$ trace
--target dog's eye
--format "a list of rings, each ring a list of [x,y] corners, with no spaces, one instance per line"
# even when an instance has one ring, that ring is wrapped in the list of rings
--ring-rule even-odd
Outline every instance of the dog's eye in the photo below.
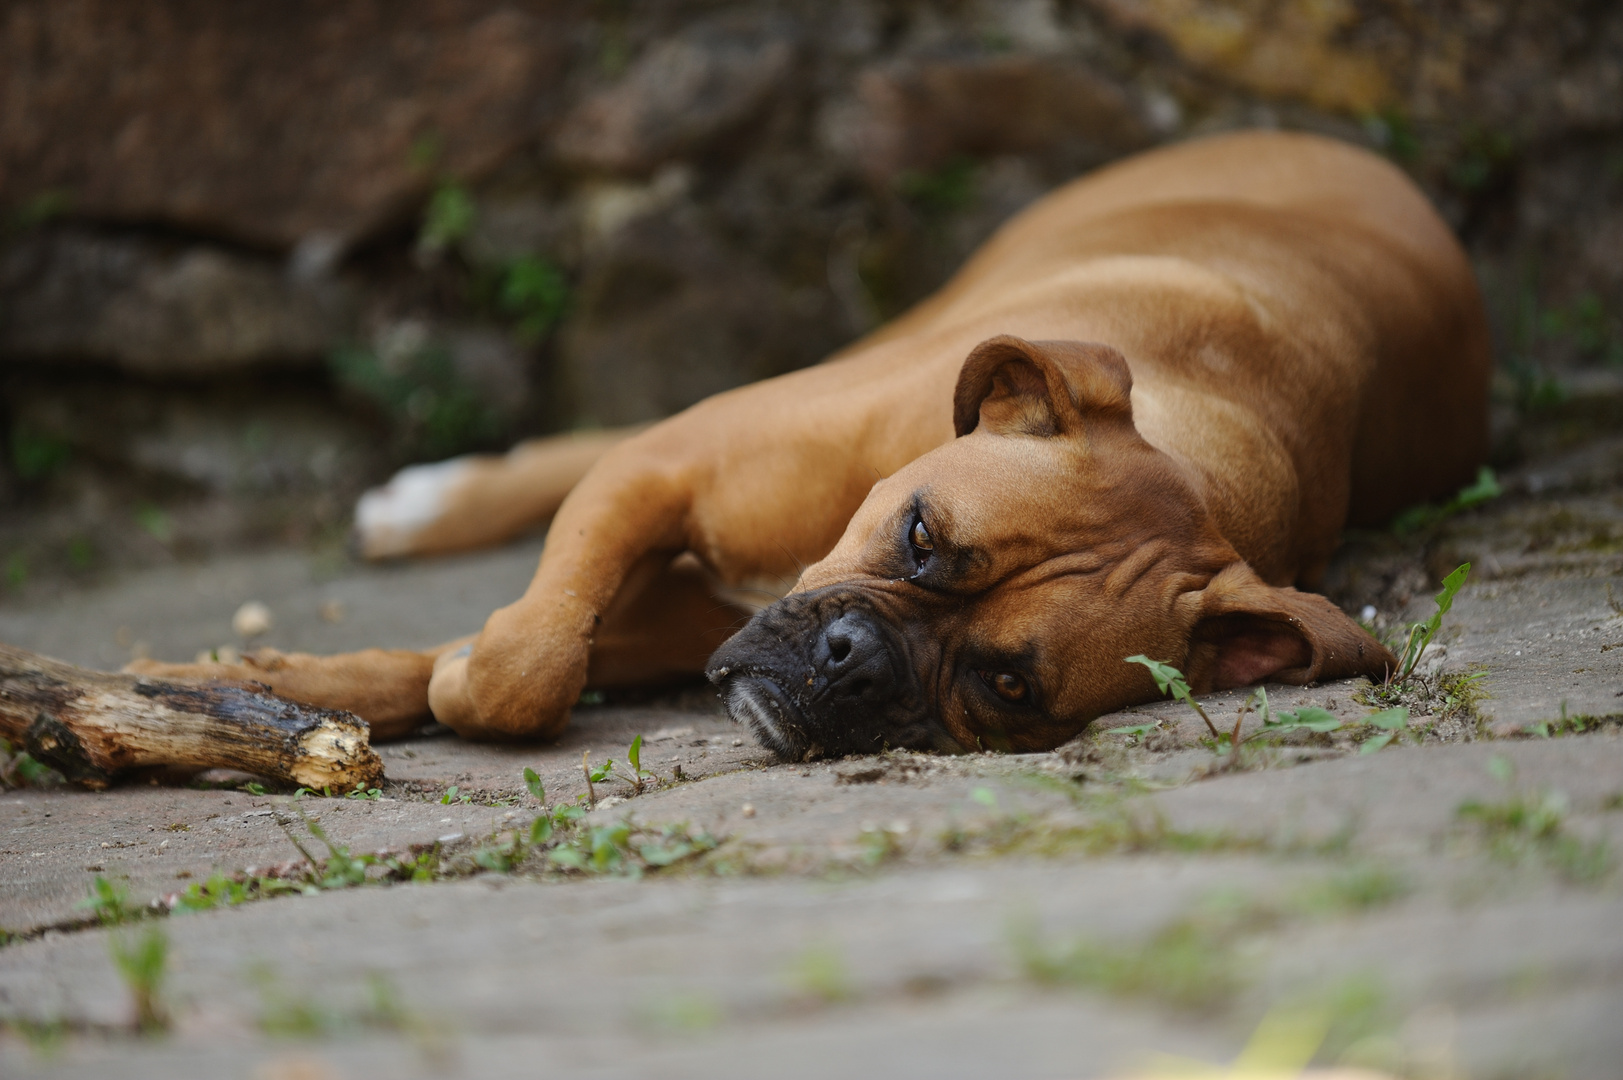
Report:
[[[1000,671],[998,672],[981,672],[981,676],[993,693],[1006,702],[1013,704],[1024,703],[1029,695],[1028,685],[1024,677],[1014,672]]]
[[[923,521],[920,519],[915,521],[911,530],[910,539],[916,560],[922,565],[928,558],[935,545]]]

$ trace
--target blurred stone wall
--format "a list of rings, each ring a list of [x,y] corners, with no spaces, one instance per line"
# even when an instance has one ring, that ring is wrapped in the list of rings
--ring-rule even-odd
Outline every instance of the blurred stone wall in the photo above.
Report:
[[[336,536],[355,492],[403,462],[503,444],[522,434],[661,417],[724,388],[810,363],[928,293],[1009,214],[1087,168],[1152,144],[1250,125],[1323,131],[1386,152],[1422,182],[1471,248],[1495,316],[1507,407],[1536,407],[1623,365],[1623,4],[1449,0],[829,0],[718,2],[390,0],[219,4],[203,0],[13,0],[0,6],[0,417],[7,450],[0,485],[0,558],[14,581],[37,567],[181,554],[258,539]]]

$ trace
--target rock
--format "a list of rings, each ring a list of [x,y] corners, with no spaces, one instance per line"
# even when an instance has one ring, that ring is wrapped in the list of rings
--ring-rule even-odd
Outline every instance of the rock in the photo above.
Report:
[[[251,496],[296,492],[313,493],[362,487],[386,465],[375,426],[337,406],[330,391],[272,381],[239,381],[229,386],[147,384],[87,372],[74,379],[22,377],[5,387],[12,420],[18,429],[65,446],[74,461],[88,461],[116,469],[126,490],[130,473],[211,493]]]
[[[1096,0],[1096,6],[1118,30],[1149,32],[1164,39],[1183,60],[1204,73],[1263,97],[1304,101],[1325,110],[1363,118],[1386,108],[1407,115],[1548,139],[1560,133],[1594,130],[1623,123],[1623,7],[1479,4],[1466,11],[1423,1],[1398,10],[1343,1],[1273,7],[1240,0]]]
[[[866,69],[857,77],[855,99],[834,104],[824,118],[824,138],[834,149],[854,159],[871,179],[885,184],[905,170],[928,171],[956,158],[1050,151],[1065,145],[1085,147],[1084,156],[1097,160],[1149,143],[1151,126],[1130,97],[1120,87],[1078,63],[1061,58],[1011,55],[971,59],[906,60]]]
[[[57,195],[81,218],[162,222],[287,250],[312,233],[354,240],[397,216],[439,176],[480,174],[542,128],[551,92],[564,73],[567,41],[550,4],[496,4],[485,0],[417,0],[262,7],[163,0],[134,7],[112,0],[26,0],[6,7],[0,47],[0,206],[22,206]]]
[[[241,605],[232,617],[232,629],[241,638],[253,638],[266,633],[274,625],[271,610],[261,601],[249,601]]]
[[[0,253],[0,361],[18,358],[55,363],[99,361],[147,376],[215,374],[277,362],[307,362],[321,357],[341,334],[345,319],[342,297],[334,285],[292,281],[276,263],[205,246],[172,247],[137,237],[100,235],[76,228],[34,231]]]
[[[583,100],[563,121],[552,147],[560,160],[574,167],[627,173],[646,172],[662,162],[702,148],[706,143],[730,132],[757,114],[794,65],[794,47],[783,26],[768,23],[742,24],[735,21],[701,24],[651,46],[618,83]]]
[[[560,337],[561,392],[570,400],[572,414],[606,425],[636,422],[665,416],[716,392],[811,363],[837,344],[824,293],[797,293],[745,253],[723,246],[711,232],[680,214],[641,218],[617,231],[585,266],[573,318]]]

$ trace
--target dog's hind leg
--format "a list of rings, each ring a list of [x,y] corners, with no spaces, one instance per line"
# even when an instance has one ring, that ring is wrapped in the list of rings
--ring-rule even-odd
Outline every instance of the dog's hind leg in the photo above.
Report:
[[[321,707],[352,712],[369,724],[373,741],[406,736],[432,719],[428,705],[428,688],[436,657],[465,645],[466,638],[422,651],[372,649],[328,656],[260,650],[234,662],[167,663],[150,660],[135,661],[123,669],[127,672],[167,679],[262,683],[282,697]]]
[[[355,533],[360,553],[370,559],[442,554],[500,544],[551,518],[571,489],[603,454],[637,430],[630,427],[526,440],[503,455],[468,455],[433,464],[406,467],[383,486],[364,492],[355,509]]]

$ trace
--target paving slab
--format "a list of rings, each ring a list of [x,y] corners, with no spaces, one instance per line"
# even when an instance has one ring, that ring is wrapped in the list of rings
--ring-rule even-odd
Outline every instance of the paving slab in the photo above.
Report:
[[[907,752],[829,762],[777,764],[727,719],[703,686],[584,704],[557,743],[469,744],[438,728],[379,748],[388,773],[379,800],[307,797],[299,805],[355,853],[441,846],[464,854],[540,810],[521,773],[534,768],[550,803],[596,801],[586,825],[684,823],[721,841],[711,856],[636,880],[565,879],[533,860],[514,873],[283,897],[153,922],[169,936],[173,1034],[157,1041],[129,1035],[130,999],[107,954],[117,930],[87,928],[78,904],[96,875],[123,880],[140,904],[214,873],[264,869],[297,854],[268,811],[284,804],[237,786],[208,790],[129,783],[99,795],[54,787],[0,793],[0,927],[19,935],[0,950],[0,1073],[160,1076],[569,1075],[782,1076],[1106,1076],[1166,1051],[1209,1062],[1229,1061],[1269,1008],[1335,990],[1340,1017],[1363,1016],[1363,1059],[1409,1076],[1616,1078],[1623,1055],[1623,871],[1623,438],[1607,433],[1575,443],[1552,436],[1538,458],[1504,478],[1505,497],[1414,535],[1353,534],[1331,570],[1330,593],[1389,637],[1430,612],[1436,579],[1464,560],[1474,569],[1425,662],[1403,738],[1378,753],[1360,753],[1375,695],[1363,682],[1267,688],[1273,709],[1323,708],[1350,724],[1343,731],[1252,741],[1236,761],[1213,754],[1205,722],[1174,701],[1123,710],[1052,754],[938,757]],[[136,573],[46,601],[0,603],[0,641],[110,669],[139,654],[179,660],[221,646],[333,651],[371,645],[418,647],[466,633],[524,589],[540,547],[533,538],[497,552],[376,568],[297,551],[265,551]],[[1216,957],[1234,979],[1222,1001],[1180,1007],[1155,978],[1056,987],[1036,978],[1017,941],[1025,926],[1054,958],[1081,937],[1151,964],[1168,935],[1195,929],[1197,953],[1221,924]],[[639,734],[652,783],[586,782],[580,762],[616,758]],[[1257,732],[1247,691],[1203,699],[1215,722]],[[250,641],[234,636],[230,616],[249,599],[271,608],[273,628]],[[54,1024],[70,1032],[50,1062],[32,1047]],[[307,1038],[274,1038],[277,1015],[302,1015]],[[1340,880],[1339,908],[1306,903]],[[378,1012],[376,986],[388,985],[401,1007]],[[1478,693],[1449,699],[1469,674]]]
[[[411,1064],[400,1046],[387,1060],[445,1075],[505,1074],[538,1064],[579,1066],[587,1075],[758,1075],[768,1060],[774,1075],[828,1076],[833,1065],[919,1076],[1098,1076],[1162,1051],[1226,1061],[1272,1002],[1305,1000],[1375,979],[1379,1033],[1413,1058],[1437,1037],[1468,1075],[1500,1075],[1503,1064],[1572,1077],[1608,1077],[1623,1043],[1615,1025],[1596,1021],[1623,1003],[1623,939],[1613,932],[1623,904],[1615,890],[1572,889],[1530,875],[1490,897],[1461,898],[1433,871],[1408,898],[1364,912],[1299,917],[1236,941],[1232,992],[1206,1009],[1182,1010],[1162,1000],[1045,986],[1027,975],[1016,938],[1022,925],[1058,950],[1076,937],[1105,942],[1143,941],[1214,896],[1285,897],[1309,888],[1328,872],[1324,861],[1150,856],[1076,861],[1004,860],[991,875],[973,866],[928,866],[854,880],[604,881],[565,885],[485,881],[331,893],[170,919],[172,997],[180,1021],[167,1046],[118,1041],[121,1075],[151,1075],[197,1059],[186,1048],[231,1047],[238,1060],[283,1051],[256,1029],[292,999],[333,1025],[361,1024],[370,982],[392,986],[422,1041],[440,1040],[442,1060]],[[0,953],[0,1007],[11,1013],[116,1028],[131,1010],[100,930],[22,943]],[[107,1045],[78,1045],[87,1074],[108,1065]],[[16,1047],[12,1060],[24,1076],[35,1068]],[[360,1065],[339,1037],[337,1061]],[[1445,1034],[1412,1023],[1424,1011]],[[1537,998],[1538,1009],[1506,1009]]]

